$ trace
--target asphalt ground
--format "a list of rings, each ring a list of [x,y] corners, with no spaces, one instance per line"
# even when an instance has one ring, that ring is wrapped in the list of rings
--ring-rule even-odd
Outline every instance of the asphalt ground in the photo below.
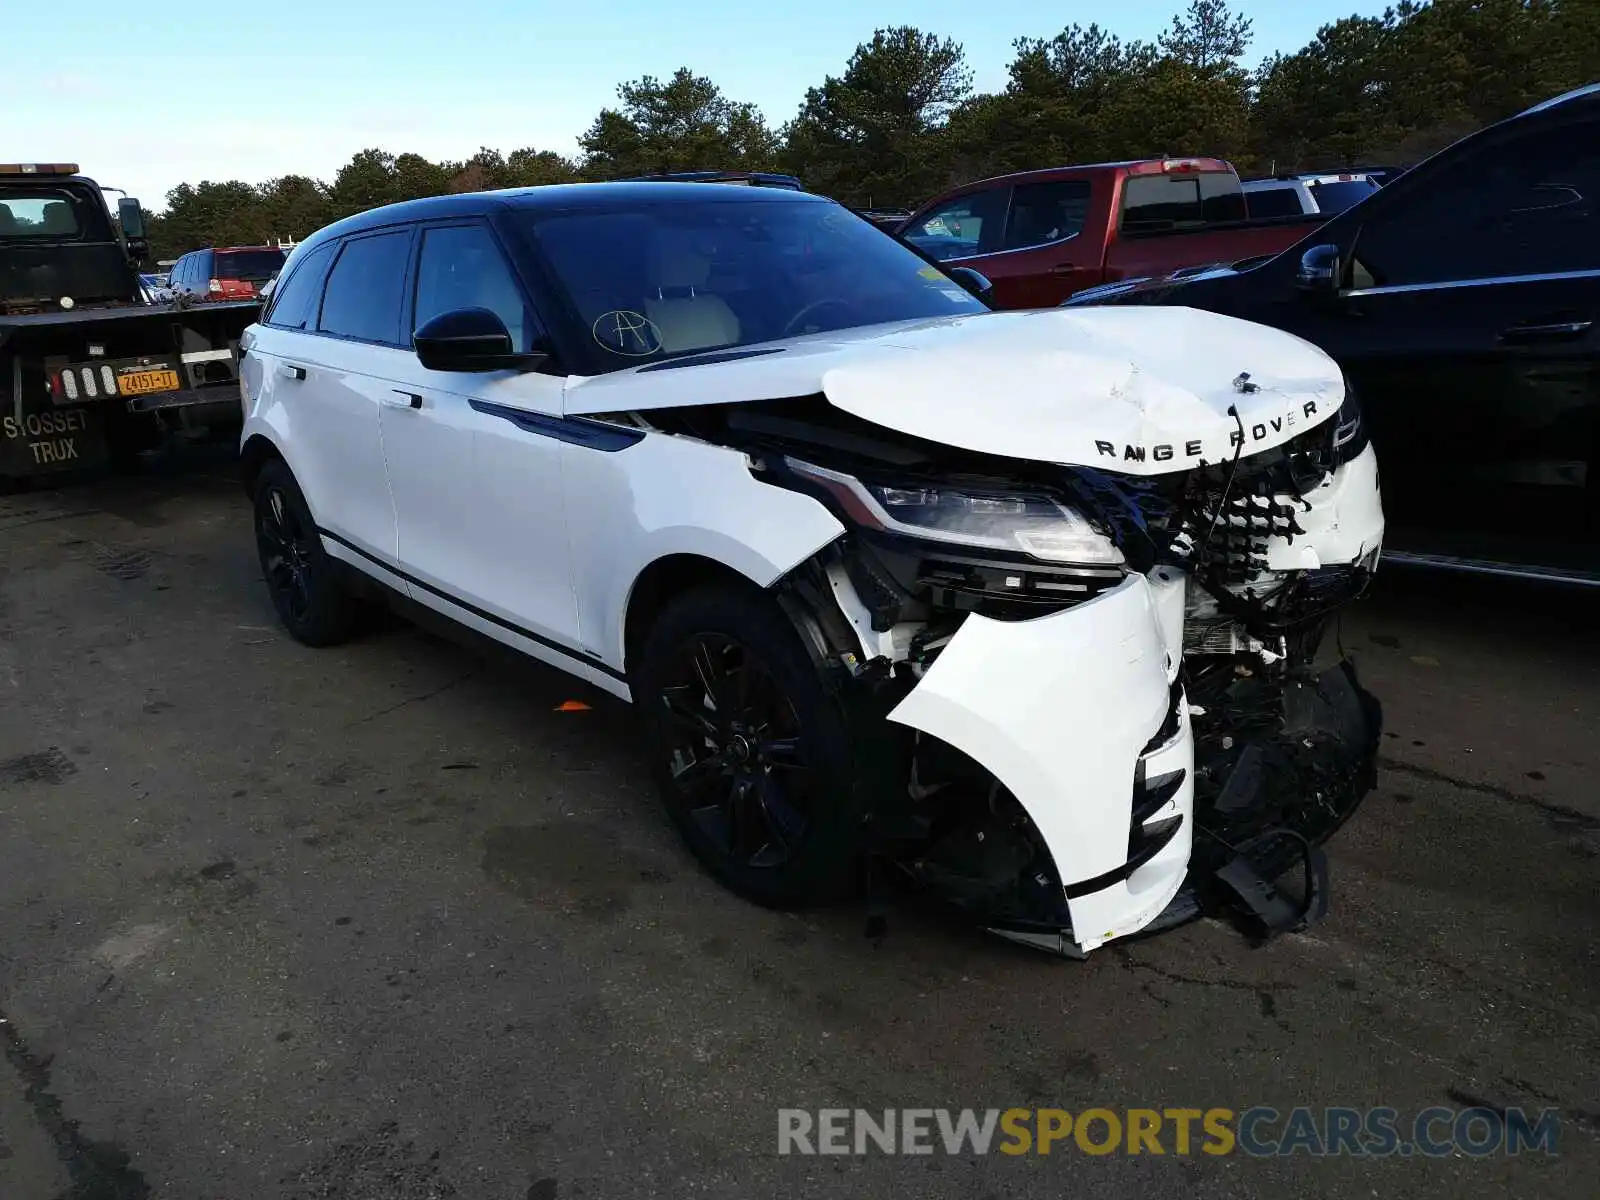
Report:
[[[656,808],[627,711],[547,670],[487,660],[397,620],[345,648],[309,651],[280,632],[258,576],[246,502],[224,463],[0,500],[0,1200],[386,1200],[670,1196],[1595,1196],[1600,1175],[1600,965],[1594,943],[1600,907],[1600,602],[1587,596],[1388,570],[1338,632],[1387,710],[1381,788],[1333,842],[1333,911],[1321,925],[1257,948],[1230,925],[1209,920],[1069,962],[1008,945],[901,899],[880,942],[852,909],[796,917],[736,901],[697,870]],[[1403,1123],[1430,1106],[1559,1111],[1558,1153],[1264,1157],[1176,1151],[1088,1155],[1069,1136],[1046,1155],[778,1155],[778,1109],[1247,1108],[1394,1107]]]

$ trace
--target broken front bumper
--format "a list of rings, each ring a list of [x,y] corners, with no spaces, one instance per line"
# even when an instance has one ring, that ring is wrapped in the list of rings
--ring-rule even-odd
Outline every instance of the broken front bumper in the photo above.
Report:
[[[953,746],[991,774],[1020,806],[1054,868],[1053,875],[1030,868],[1030,883],[1051,893],[1049,903],[1022,920],[1016,911],[965,907],[993,932],[1053,951],[1079,957],[1111,940],[1176,924],[1213,905],[1243,908],[1271,928],[1290,927],[1321,898],[1309,888],[1303,904],[1277,897],[1270,882],[1303,857],[1309,872],[1320,857],[1314,848],[1346,819],[1371,788],[1381,716],[1346,662],[1315,672],[1307,665],[1243,691],[1229,687],[1215,710],[1192,709],[1179,671],[1186,579],[1160,568],[1148,578],[1135,575],[1096,599],[1042,618],[1007,622],[971,615],[915,687],[889,714],[892,720]]]
[[[1182,576],[1134,577],[1093,600],[1048,616],[1009,623],[971,615],[914,689],[890,712],[890,719],[950,744],[989,771],[1023,807],[1055,865],[1071,927],[1054,931],[996,928],[1000,932],[1078,955],[1146,927],[1169,906],[1187,878],[1194,827],[1194,744],[1191,723],[1177,680],[1184,586]]]

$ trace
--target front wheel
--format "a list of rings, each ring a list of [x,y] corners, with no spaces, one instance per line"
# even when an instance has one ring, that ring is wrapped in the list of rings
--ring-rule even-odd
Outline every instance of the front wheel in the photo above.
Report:
[[[693,854],[722,883],[746,899],[770,907],[798,909],[845,895],[857,880],[862,826],[844,718],[788,620],[767,595],[715,586],[686,594],[668,607],[646,637],[632,681],[652,763],[669,814]]]

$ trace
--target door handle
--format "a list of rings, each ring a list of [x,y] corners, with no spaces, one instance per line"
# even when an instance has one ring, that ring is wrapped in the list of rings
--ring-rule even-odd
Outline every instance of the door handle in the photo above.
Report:
[[[307,377],[307,372],[305,368],[294,364],[283,363],[279,365],[278,373],[285,378],[298,381],[304,381]]]
[[[384,403],[396,407],[418,410],[423,407],[423,399],[420,394],[398,389],[392,389],[389,397],[385,398]]]
[[[1077,264],[1070,262],[1064,262],[1054,266],[1049,269],[1049,273],[1053,275],[1064,275],[1069,274],[1078,269]]]
[[[1500,336],[1503,341],[1516,341],[1575,338],[1587,333],[1591,328],[1593,323],[1589,320],[1575,320],[1545,323],[1517,325],[1504,330]]]

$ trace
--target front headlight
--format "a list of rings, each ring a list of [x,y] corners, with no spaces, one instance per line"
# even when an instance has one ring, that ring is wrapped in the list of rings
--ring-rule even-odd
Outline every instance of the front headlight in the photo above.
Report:
[[[792,472],[825,488],[836,498],[848,516],[862,528],[1007,554],[1020,554],[1048,564],[1123,565],[1123,552],[1079,513],[1047,497],[1015,492],[994,492],[942,487],[877,485],[793,458],[784,460]]]

